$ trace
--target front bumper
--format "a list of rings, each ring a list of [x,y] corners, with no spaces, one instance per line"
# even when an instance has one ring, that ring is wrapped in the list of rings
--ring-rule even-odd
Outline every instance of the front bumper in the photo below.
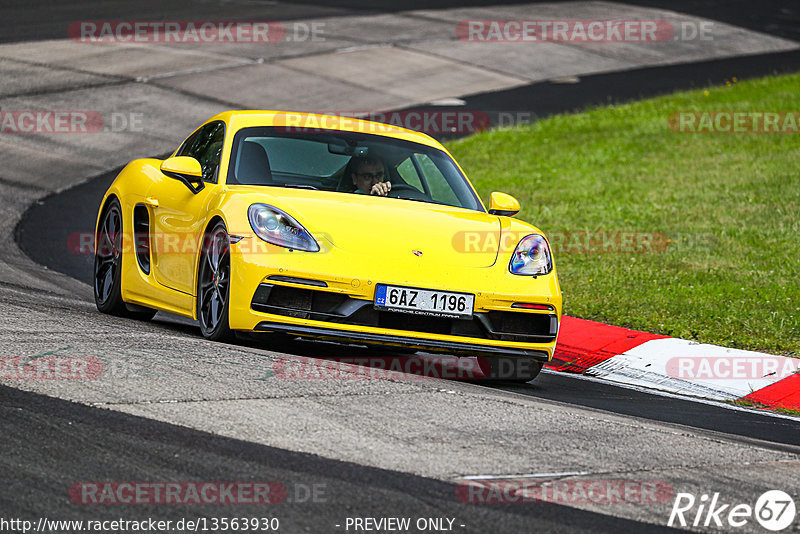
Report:
[[[561,310],[561,296],[555,273],[534,278],[508,274],[505,263],[486,268],[458,268],[419,263],[383,262],[335,251],[331,253],[305,253],[278,251],[269,257],[244,254],[231,246],[232,277],[229,315],[230,325],[233,330],[283,332],[293,335],[356,343],[387,345],[447,354],[522,357],[548,362],[554,353]],[[373,306],[375,287],[379,282],[404,286],[442,288],[450,291],[474,293],[475,301],[472,319],[448,319],[377,310]],[[532,302],[545,304],[551,308],[545,311],[512,309],[515,302]]]

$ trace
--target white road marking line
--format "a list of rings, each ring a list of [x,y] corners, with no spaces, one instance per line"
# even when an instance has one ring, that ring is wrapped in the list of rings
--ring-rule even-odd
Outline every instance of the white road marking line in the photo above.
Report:
[[[555,472],[553,473],[519,474],[497,475],[473,475],[458,477],[465,480],[488,480],[511,479],[540,478],[565,477],[566,476],[581,476],[588,475],[588,472]]]

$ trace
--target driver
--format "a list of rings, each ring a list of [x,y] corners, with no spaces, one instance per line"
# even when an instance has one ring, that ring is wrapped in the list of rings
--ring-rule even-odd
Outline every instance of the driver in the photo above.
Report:
[[[386,178],[385,168],[383,162],[380,158],[372,156],[355,156],[351,162],[352,173],[351,174],[353,183],[356,188],[354,192],[360,194],[368,194],[382,196],[387,196],[391,188],[391,183]]]

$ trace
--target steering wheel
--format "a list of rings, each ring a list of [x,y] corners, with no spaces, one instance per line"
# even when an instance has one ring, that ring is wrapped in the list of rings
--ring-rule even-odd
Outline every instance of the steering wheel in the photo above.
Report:
[[[392,187],[387,196],[395,198],[412,199],[429,200],[425,194],[409,184],[392,183]]]

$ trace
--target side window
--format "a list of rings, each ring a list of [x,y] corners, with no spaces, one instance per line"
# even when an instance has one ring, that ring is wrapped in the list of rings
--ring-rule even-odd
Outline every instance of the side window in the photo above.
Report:
[[[216,182],[218,177],[218,173],[224,137],[224,122],[214,122],[205,126],[189,137],[179,151],[177,155],[182,156],[189,156],[193,157],[199,161],[203,172],[203,181],[208,182]]]
[[[415,187],[420,191],[424,191],[420,178],[414,165],[410,157],[409,157],[395,167],[400,176],[406,183]]]
[[[412,157],[415,157],[421,169],[430,188],[430,197],[436,202],[460,207],[461,203],[446,178],[431,158],[425,154],[416,154]]]

